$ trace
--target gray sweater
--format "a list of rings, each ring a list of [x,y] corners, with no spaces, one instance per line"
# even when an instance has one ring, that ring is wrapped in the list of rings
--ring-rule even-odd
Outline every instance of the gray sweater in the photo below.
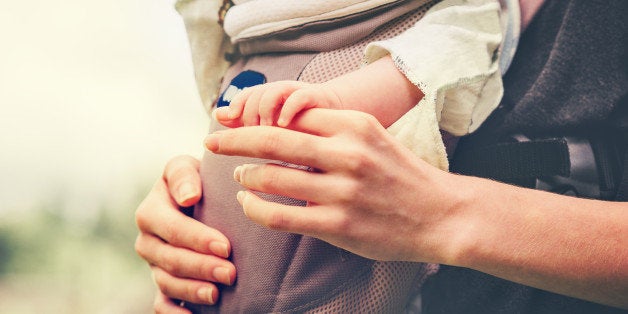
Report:
[[[626,110],[628,89],[627,69],[628,21],[628,0],[547,0],[522,37],[513,64],[504,78],[505,95],[500,106],[476,133],[469,138],[463,139],[460,147],[481,145],[494,142],[508,135],[522,133],[530,137],[561,134],[583,135],[608,129],[611,120],[615,119],[618,111]],[[442,266],[440,272],[429,279],[422,289],[424,314],[441,313],[624,313],[628,312],[531,288],[467,269],[447,266]]]

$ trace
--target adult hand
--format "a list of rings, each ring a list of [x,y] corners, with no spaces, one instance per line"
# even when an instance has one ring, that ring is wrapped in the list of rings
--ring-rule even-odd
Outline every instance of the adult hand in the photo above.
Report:
[[[225,259],[230,255],[230,244],[227,238],[219,232],[185,215],[180,208],[192,206],[200,200],[202,194],[199,171],[199,160],[189,156],[174,157],[166,166],[163,175],[156,183],[136,211],[136,223],[140,231],[135,244],[136,252],[150,264],[155,282],[159,289],[155,299],[154,308],[157,313],[191,313],[171,300],[175,299],[202,304],[215,304],[219,294],[215,283],[230,284],[235,281],[235,266]]]
[[[434,261],[445,255],[448,250],[439,239],[448,238],[447,245],[455,245],[456,239],[450,219],[461,197],[455,176],[428,165],[396,141],[372,116],[360,112],[319,109],[311,109],[298,116],[288,129],[261,126],[232,129],[211,134],[206,141],[206,147],[214,153],[275,159],[312,167],[318,171],[310,172],[272,164],[258,165],[245,165],[237,168],[234,176],[246,189],[282,195],[308,201],[310,206],[302,208],[267,202],[250,192],[239,192],[238,198],[249,218],[269,228],[314,236],[363,256],[380,260]]]
[[[489,180],[452,174],[440,170],[419,159],[394,139],[372,116],[358,112],[323,109],[310,109],[295,118],[289,129],[261,126],[224,130],[209,135],[205,143],[210,151],[221,154],[274,159],[312,167],[316,171],[308,171],[271,164],[259,165],[244,165],[235,169],[234,178],[249,191],[238,192],[238,198],[248,218],[270,228],[313,236],[363,256],[381,260],[406,260],[439,263],[470,268],[523,284],[595,302],[627,308],[628,273],[628,214],[626,203],[583,199],[516,187]],[[251,190],[287,196],[307,201],[309,206],[304,208],[272,203],[259,198]]]

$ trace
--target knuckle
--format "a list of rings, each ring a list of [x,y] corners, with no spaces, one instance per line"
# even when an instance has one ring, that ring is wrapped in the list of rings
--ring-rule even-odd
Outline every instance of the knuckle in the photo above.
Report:
[[[221,134],[221,137],[220,142],[218,146],[218,152],[221,153],[225,153],[228,155],[232,155],[234,154],[232,145],[229,144],[235,143],[238,140],[235,133],[233,132],[226,132]]]
[[[276,82],[269,85],[267,90],[268,96],[272,97],[273,98],[277,97],[281,97],[285,89],[285,87],[284,89],[285,84],[281,84],[284,82]]]
[[[172,288],[168,285],[164,283],[157,283],[158,287],[163,294],[169,297],[177,297],[176,292],[176,290]]]
[[[276,130],[272,130],[264,137],[260,144],[260,150],[263,155],[272,157],[277,151],[281,145],[281,138],[279,134]]]
[[[192,242],[189,242],[192,244],[196,251],[201,252],[201,253],[206,251],[209,247],[212,241],[207,235],[203,233],[204,234],[196,234],[192,235]]]
[[[163,177],[166,181],[178,180],[185,177],[191,171],[196,169],[199,165],[199,161],[193,157],[188,155],[179,155],[169,160],[164,168]]]
[[[269,167],[263,167],[260,173],[260,189],[267,192],[274,191],[279,183],[280,177],[278,172],[268,168]]]
[[[150,216],[148,212],[148,207],[145,199],[138,207],[138,208],[135,213],[135,222],[139,230],[145,230],[147,229]]]
[[[137,236],[134,244],[134,248],[136,252],[141,258],[146,259],[146,251],[144,250],[145,246],[143,237],[141,234]]]
[[[200,263],[194,266],[194,273],[201,278],[204,278],[209,279],[213,278],[212,274],[213,266],[206,263]]]
[[[274,111],[274,107],[278,105],[271,99],[264,98],[260,103],[259,108],[259,114],[262,115],[268,115]]]
[[[185,288],[185,298],[182,298],[188,300],[193,300],[198,303],[200,301],[198,297],[196,292],[198,288],[194,285],[187,285]]]
[[[290,97],[292,101],[299,103],[303,103],[306,102],[312,98],[312,92],[313,92],[311,88],[304,88],[302,89],[297,90],[293,93],[292,93]]]
[[[293,101],[293,106],[300,108],[305,108],[314,107],[317,105],[322,106],[323,104],[320,100],[320,93],[317,89],[309,87],[310,88],[305,88],[297,90],[291,97]]]
[[[329,232],[332,233],[337,233],[339,229],[340,230],[350,230],[352,227],[355,220],[348,216],[349,215],[338,215],[333,221],[328,224]]]
[[[267,227],[271,229],[278,230],[282,230],[287,228],[288,221],[284,213],[280,211],[274,211],[270,213],[266,222]]]
[[[189,174],[190,168],[184,167],[183,165],[179,165],[181,166],[171,169],[167,174],[166,179],[170,186],[176,187],[180,185],[184,182],[185,177]]]
[[[167,273],[170,274],[179,274],[181,268],[178,263],[167,256],[163,256],[163,258],[159,266]]]
[[[362,112],[355,112],[353,117],[351,121],[353,129],[357,134],[362,135],[366,135],[371,133],[375,128],[379,126],[379,123],[375,117],[369,114]]]
[[[363,195],[362,185],[360,181],[354,180],[348,180],[340,187],[338,187],[338,202],[341,204],[348,204],[350,205],[355,203],[356,199],[360,199]]]
[[[181,238],[180,231],[184,229],[181,229],[177,223],[171,223],[163,226],[164,230],[164,235],[166,242],[170,243],[175,245],[180,243],[181,242]]]
[[[344,160],[345,166],[349,172],[355,174],[359,174],[366,170],[364,169],[369,169],[374,166],[373,161],[371,157],[368,153],[363,150],[359,148],[354,148],[345,150],[342,154],[342,160]]]
[[[159,290],[160,291],[165,295],[170,295],[169,292],[168,294],[169,290],[168,282],[163,272],[159,271],[153,271],[153,276],[155,284]]]

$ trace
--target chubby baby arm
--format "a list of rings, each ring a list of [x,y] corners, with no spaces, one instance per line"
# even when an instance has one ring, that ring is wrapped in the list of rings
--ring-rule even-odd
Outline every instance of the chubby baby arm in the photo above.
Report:
[[[231,127],[262,125],[272,125],[276,123],[279,126],[284,127],[288,125],[295,115],[304,110],[311,108],[321,108],[342,109],[342,105],[333,88],[324,84],[314,84],[296,81],[279,81],[246,88],[235,96],[229,107],[222,107],[214,111],[215,118],[224,125]]]
[[[390,126],[419,102],[423,96],[421,90],[411,83],[396,67],[390,57],[387,56],[357,70],[320,84],[314,84],[296,81],[281,81],[259,85],[244,90],[234,97],[229,107],[218,108],[214,113],[215,118],[222,124],[228,127],[235,127],[257,125],[271,125],[276,121],[278,126],[286,127],[299,111],[311,108],[348,109],[369,113],[376,117],[380,123],[386,127]]]

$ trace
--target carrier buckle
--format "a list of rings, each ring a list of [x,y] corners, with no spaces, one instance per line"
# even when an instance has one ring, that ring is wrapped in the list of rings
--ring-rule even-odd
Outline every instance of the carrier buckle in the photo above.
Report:
[[[564,137],[566,142],[569,155],[569,173],[565,176],[561,175],[543,176],[536,178],[535,183],[535,189],[579,197],[600,199],[602,196],[600,192],[600,179],[595,155],[590,141],[586,138]],[[530,141],[528,138],[522,135],[517,135],[512,137],[520,142]]]

